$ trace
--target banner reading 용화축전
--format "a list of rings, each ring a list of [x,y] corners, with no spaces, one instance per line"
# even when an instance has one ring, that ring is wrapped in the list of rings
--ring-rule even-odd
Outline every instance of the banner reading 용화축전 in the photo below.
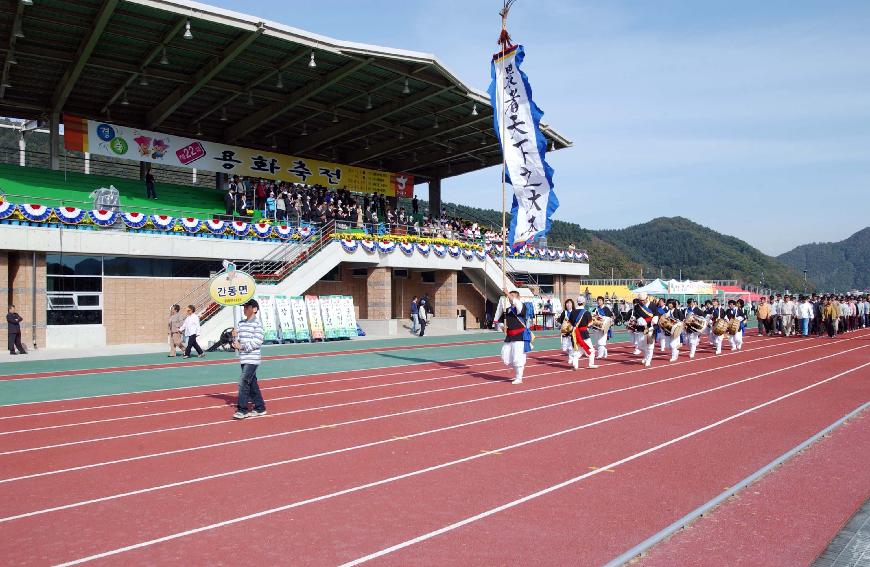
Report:
[[[117,158],[122,158],[149,163],[250,177],[260,177],[354,191],[369,193],[374,192],[392,196],[413,197],[414,176],[403,173],[393,173],[235,146],[128,127],[64,114],[64,145],[66,149]]]

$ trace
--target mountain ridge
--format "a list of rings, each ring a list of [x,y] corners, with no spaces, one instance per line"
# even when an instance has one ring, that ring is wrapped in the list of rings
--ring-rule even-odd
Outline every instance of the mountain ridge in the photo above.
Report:
[[[843,240],[835,242],[814,242],[800,245],[789,251],[777,256],[778,260],[798,271],[806,270],[809,278],[819,283],[822,287],[835,291],[845,291],[870,288],[870,226],[857,231]]]

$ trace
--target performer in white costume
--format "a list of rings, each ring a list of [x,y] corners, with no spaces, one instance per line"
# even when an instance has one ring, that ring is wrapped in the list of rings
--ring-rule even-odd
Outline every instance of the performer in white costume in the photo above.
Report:
[[[638,302],[634,307],[633,315],[636,321],[636,343],[643,357],[643,364],[650,367],[655,348],[654,333],[655,332],[653,327],[658,321],[658,317],[655,313],[656,307],[649,302],[647,293],[643,292],[638,297]]]
[[[697,347],[700,342],[701,333],[705,332],[709,327],[702,310],[697,307],[697,303],[695,299],[691,298],[687,300],[687,307],[684,312],[684,321],[687,339],[689,346],[689,358],[692,359],[695,357]],[[703,321],[703,327],[700,331],[696,328],[691,327],[687,322],[688,320],[699,321]]]
[[[568,363],[573,369],[578,369],[580,354],[575,347],[574,329],[580,322],[583,312],[575,307],[575,303],[573,299],[568,299],[564,302],[563,311],[555,321],[560,327],[562,352],[566,353],[568,357]]]
[[[610,327],[614,318],[614,314],[611,308],[605,304],[605,298],[600,296],[597,299],[597,306],[593,313],[599,317],[603,324],[603,329],[592,327],[589,328],[593,344],[597,349],[596,356],[600,359],[606,359],[608,354],[607,349],[607,343],[610,332]]]
[[[506,334],[501,352],[502,362],[507,366],[514,368],[514,375],[513,384],[521,384],[523,380],[523,373],[526,362],[526,354],[527,342],[524,336],[527,330],[525,325],[526,313],[526,307],[520,299],[518,292],[514,291],[509,293],[505,291],[507,307],[502,309],[498,320],[503,324]]]
[[[729,306],[725,315],[729,322],[736,320],[739,321],[737,331],[733,334],[729,333],[729,340],[732,351],[738,350],[736,351],[742,350],[743,340],[743,323],[746,317],[743,309],[739,306],[735,300],[729,300],[728,304]]]

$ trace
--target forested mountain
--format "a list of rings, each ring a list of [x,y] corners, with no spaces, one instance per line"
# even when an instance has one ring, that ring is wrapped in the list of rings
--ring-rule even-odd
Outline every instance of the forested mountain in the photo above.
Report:
[[[721,234],[682,217],[654,219],[646,223],[617,230],[588,230],[574,223],[555,221],[548,236],[548,245],[555,247],[565,247],[573,242],[579,248],[589,250],[591,278],[610,278],[612,268],[616,278],[637,278],[643,268],[644,277],[657,277],[661,272],[666,277],[677,278],[681,271],[683,279],[735,279],[745,283],[759,284],[778,289],[804,290],[803,274],[783,264],[736,237]],[[501,212],[451,204],[446,204],[448,214],[471,219],[497,227],[501,227]]]
[[[781,262],[800,272],[806,269],[810,279],[818,283],[822,288],[840,291],[870,288],[870,226],[839,242],[831,243],[814,243],[802,245],[777,257]]]

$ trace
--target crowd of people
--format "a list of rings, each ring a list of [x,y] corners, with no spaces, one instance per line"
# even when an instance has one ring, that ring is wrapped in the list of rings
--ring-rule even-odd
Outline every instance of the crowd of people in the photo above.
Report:
[[[808,336],[820,336],[826,333],[830,337],[870,326],[870,295],[861,296],[826,294],[799,295],[778,294],[760,298],[757,303],[753,302],[752,311],[756,316],[759,336],[791,336],[795,335]]]

